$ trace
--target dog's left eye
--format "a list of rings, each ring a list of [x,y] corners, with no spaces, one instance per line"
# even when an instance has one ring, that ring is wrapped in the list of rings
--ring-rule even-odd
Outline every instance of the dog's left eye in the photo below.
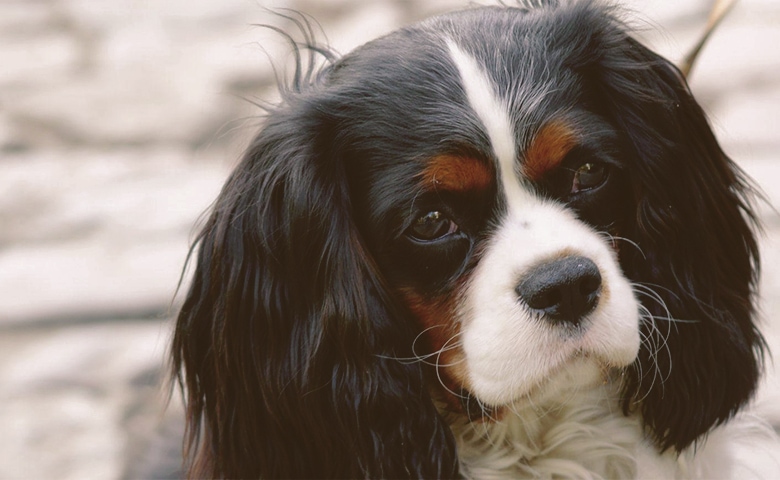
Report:
[[[443,213],[439,211],[431,211],[417,218],[407,231],[407,235],[412,238],[419,241],[427,242],[439,239],[458,231],[458,225]]]
[[[592,189],[598,187],[604,183],[608,175],[608,169],[604,164],[593,162],[589,162],[583,164],[575,171],[571,187],[570,193],[576,193]]]

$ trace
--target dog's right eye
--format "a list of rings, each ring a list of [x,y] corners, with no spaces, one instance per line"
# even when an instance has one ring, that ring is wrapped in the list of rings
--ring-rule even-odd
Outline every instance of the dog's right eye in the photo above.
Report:
[[[457,232],[459,230],[458,225],[443,213],[439,211],[431,211],[417,218],[407,231],[407,235],[412,239],[423,242],[428,242],[436,240]]]

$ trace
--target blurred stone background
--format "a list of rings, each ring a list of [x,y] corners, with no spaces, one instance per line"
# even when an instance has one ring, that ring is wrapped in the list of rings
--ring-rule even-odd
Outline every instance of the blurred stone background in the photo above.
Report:
[[[181,411],[176,401],[165,411],[164,365],[175,304],[174,294],[197,218],[207,208],[253,132],[259,111],[246,100],[273,98],[274,79],[269,57],[280,63],[289,51],[283,40],[253,25],[278,22],[265,8],[294,8],[317,18],[335,49],[344,52],[371,38],[434,13],[467,5],[465,0],[295,0],[271,2],[251,0],[0,0],[0,430],[0,478],[149,478],[178,476]],[[742,0],[711,39],[693,73],[692,89],[707,110],[727,152],[753,175],[775,207],[780,206],[780,3],[776,0]],[[709,0],[629,0],[639,35],[674,61],[680,59],[704,26]],[[780,350],[780,215],[767,204],[759,209],[767,230],[763,238],[762,310],[769,343]],[[770,365],[769,378],[755,406],[780,426],[780,397],[776,370]]]

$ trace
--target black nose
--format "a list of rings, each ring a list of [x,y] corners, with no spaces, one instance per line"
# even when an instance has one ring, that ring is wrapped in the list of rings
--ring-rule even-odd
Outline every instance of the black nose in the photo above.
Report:
[[[564,322],[577,325],[583,317],[595,308],[601,289],[601,276],[598,268],[594,262],[582,256],[571,256],[544,263],[532,269],[516,288],[516,292],[529,307],[543,314],[545,318],[555,322]]]

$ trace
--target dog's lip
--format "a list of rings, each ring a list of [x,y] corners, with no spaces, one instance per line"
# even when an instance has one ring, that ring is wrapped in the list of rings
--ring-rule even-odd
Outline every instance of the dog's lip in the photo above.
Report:
[[[546,396],[544,392],[560,388],[554,383],[568,372],[580,371],[579,364],[592,364],[594,368],[589,375],[587,381],[596,381],[608,382],[615,372],[623,370],[633,364],[639,351],[638,331],[635,345],[629,338],[616,343],[611,337],[607,343],[603,341],[604,334],[603,327],[598,332],[590,322],[590,318],[586,318],[586,322],[578,328],[579,335],[555,338],[557,355],[546,359],[544,366],[535,363],[538,370],[515,374],[507,371],[504,377],[496,376],[495,372],[500,369],[501,359],[495,356],[486,369],[482,361],[479,372],[469,369],[462,386],[476,396],[483,405],[494,408],[512,404],[525,398],[534,398]],[[522,362],[516,363],[509,352],[510,357],[505,357],[504,361],[522,369]],[[580,385],[580,379],[576,376],[571,376],[570,383]],[[560,385],[565,386],[565,381]]]

